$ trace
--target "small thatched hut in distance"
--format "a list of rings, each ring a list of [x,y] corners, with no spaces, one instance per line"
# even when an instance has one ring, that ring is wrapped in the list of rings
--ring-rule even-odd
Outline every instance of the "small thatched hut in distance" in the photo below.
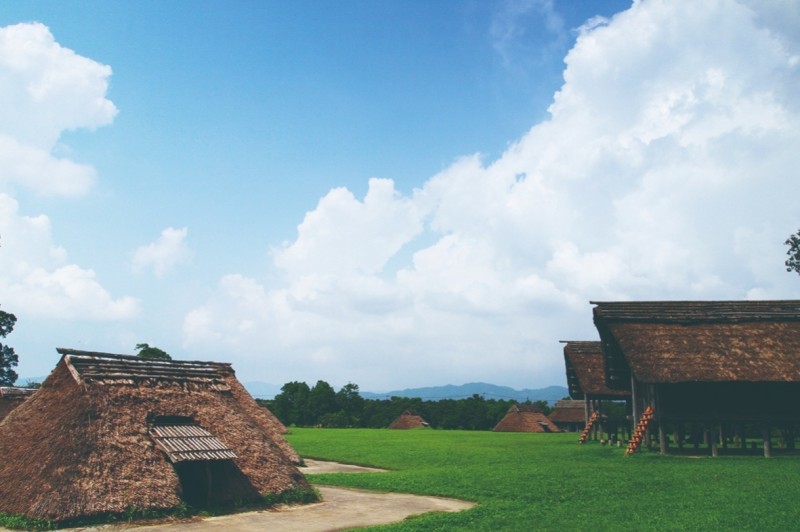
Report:
[[[531,405],[527,404],[518,405],[514,404],[509,409],[507,413],[501,421],[494,427],[493,431],[500,432],[560,432],[560,429],[546,416]]]
[[[585,425],[585,406],[584,401],[576,400],[559,400],[548,417],[561,431],[572,432],[582,431]]]
[[[19,406],[37,390],[30,388],[8,387],[0,387],[0,422],[13,410]]]
[[[431,426],[420,416],[407,410],[391,423],[388,428],[393,429],[405,429],[428,428]]]
[[[9,414],[0,426],[0,512],[56,521],[136,509],[169,509],[186,502],[196,507],[254,500],[265,494],[280,494],[294,489],[310,490],[306,479],[293,464],[292,451],[263,407],[258,406],[237,380],[229,363],[146,360],[139,357],[58,349],[63,356],[52,373],[32,397]]]

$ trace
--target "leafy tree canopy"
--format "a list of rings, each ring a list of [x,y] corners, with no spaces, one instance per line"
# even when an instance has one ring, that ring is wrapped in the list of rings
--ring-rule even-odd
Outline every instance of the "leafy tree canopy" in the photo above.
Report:
[[[788,258],[786,259],[785,264],[787,271],[791,272],[794,271],[800,275],[800,229],[798,229],[797,233],[793,234],[785,241],[785,245],[789,246],[789,250],[787,252]]]
[[[167,360],[172,360],[171,356],[164,351],[156,347],[152,347],[145,343],[141,343],[136,345],[136,350],[138,351],[137,356],[144,359]]]
[[[4,344],[0,343],[0,385],[11,386],[14,384],[18,377],[17,373],[12,369],[18,365],[18,357],[13,348]],[[12,332],[17,319],[15,315],[0,310],[0,337],[5,338],[8,334]]]

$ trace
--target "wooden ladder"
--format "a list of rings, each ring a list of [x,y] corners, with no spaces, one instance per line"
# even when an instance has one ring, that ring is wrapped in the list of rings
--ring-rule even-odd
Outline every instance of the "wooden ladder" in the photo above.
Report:
[[[653,418],[654,412],[651,406],[648,406],[643,413],[628,444],[626,451],[626,455],[630,455],[636,452],[640,448],[642,440],[649,424]]]
[[[597,419],[598,419],[599,415],[598,411],[594,411],[590,417],[588,422],[585,427],[579,439],[579,444],[583,444],[587,439],[592,428]]]

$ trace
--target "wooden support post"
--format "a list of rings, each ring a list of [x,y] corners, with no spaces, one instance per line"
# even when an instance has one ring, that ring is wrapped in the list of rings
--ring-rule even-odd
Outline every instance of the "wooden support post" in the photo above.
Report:
[[[684,441],[684,426],[682,422],[681,422],[677,424],[676,432],[676,436],[678,447],[679,449],[683,449]]]
[[[638,424],[640,420],[641,414],[641,410],[639,404],[639,392],[637,384],[632,374],[631,376],[631,383],[632,397],[631,395],[632,413],[633,419],[632,428],[635,428]]]
[[[741,449],[746,451],[747,447],[747,441],[745,428],[742,424],[738,425],[737,430],[739,434]]]
[[[763,446],[764,452],[764,458],[771,458],[771,448],[770,429],[769,424],[765,423],[762,427]]]
[[[708,438],[710,446],[711,454],[712,457],[718,457],[718,440],[719,428],[712,425],[708,433]]]
[[[584,426],[588,425],[591,414],[590,402],[588,397],[589,396],[585,394],[584,399],[584,407],[585,419]]]
[[[660,454],[664,455],[668,454],[668,448],[667,437],[666,433],[664,429],[664,425],[663,421],[659,420],[658,430],[659,436],[659,440]]]
[[[606,428],[603,420],[602,403],[601,399],[596,401],[598,416],[598,433],[600,441],[604,441],[603,433]]]

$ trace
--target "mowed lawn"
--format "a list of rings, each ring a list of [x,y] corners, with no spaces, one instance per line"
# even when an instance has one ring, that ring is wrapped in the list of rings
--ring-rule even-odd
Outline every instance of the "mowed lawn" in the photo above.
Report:
[[[600,530],[686,529],[697,530],[800,530],[800,456],[756,457],[708,457],[662,456],[647,451],[630,457],[624,456],[624,448],[604,447],[594,442],[579,447],[576,434],[499,433],[476,431],[345,429],[294,429],[287,438],[301,456],[388,468],[391,473],[308,475],[313,483],[459,498],[479,503],[475,509],[460,513],[423,516],[381,529],[394,530]]]

